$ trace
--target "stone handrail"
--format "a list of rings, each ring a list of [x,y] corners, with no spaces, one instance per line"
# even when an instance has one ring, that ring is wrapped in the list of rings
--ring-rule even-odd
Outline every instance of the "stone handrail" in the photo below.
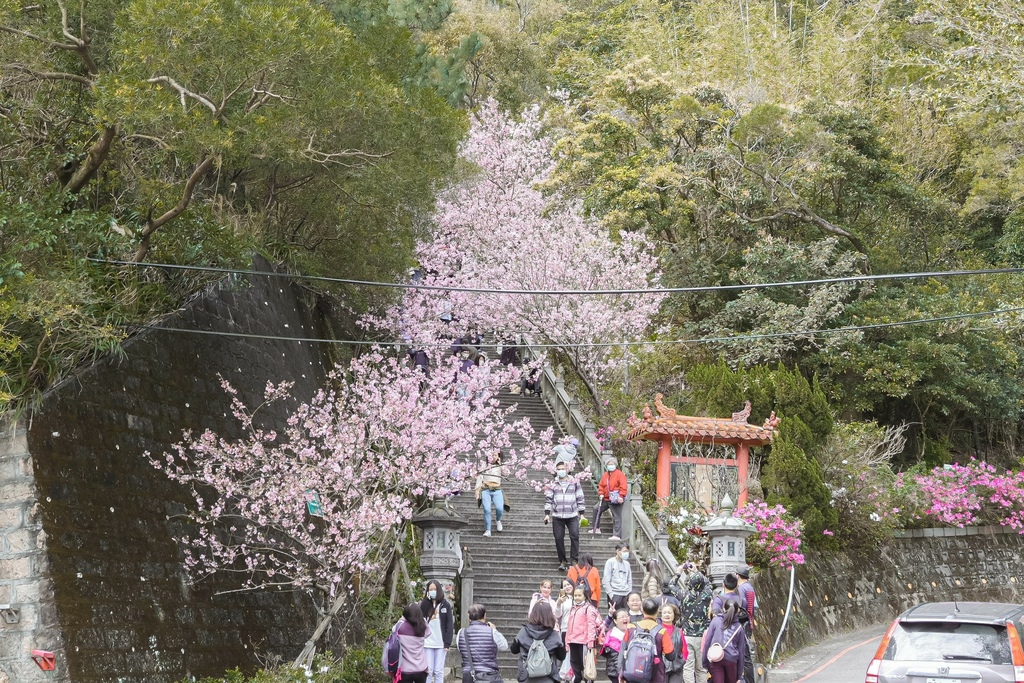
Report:
[[[578,456],[585,467],[589,467],[594,476],[592,483],[596,490],[597,483],[604,468],[605,459],[612,455],[611,451],[605,451],[594,435],[594,426],[586,420],[579,408],[579,402],[566,391],[564,380],[558,377],[550,367],[543,366],[539,377],[541,384],[541,396],[549,406],[556,422],[567,435],[576,437],[579,441]],[[522,347],[529,361],[534,362],[544,358],[538,350],[527,345]]]
[[[639,493],[632,493],[639,488],[632,485],[629,503],[632,524],[629,536],[632,547],[640,559],[645,562],[652,557],[660,561],[666,576],[674,576],[678,571],[679,564],[669,547],[669,534],[663,531],[659,531],[647,514],[641,503],[641,497]]]
[[[540,373],[541,395],[549,406],[557,423],[565,433],[575,437],[580,441],[579,454],[585,467],[590,467],[595,476],[592,482],[595,488],[603,470],[605,461],[612,456],[612,452],[604,449],[594,435],[594,427],[584,417],[580,410],[578,401],[566,391],[565,384],[550,367],[544,366]],[[668,534],[659,531],[643,509],[638,486],[631,481],[623,512],[624,535],[640,558],[658,557],[666,572],[677,572],[678,562],[668,547]],[[529,362],[542,360],[541,352],[527,344],[524,348]]]

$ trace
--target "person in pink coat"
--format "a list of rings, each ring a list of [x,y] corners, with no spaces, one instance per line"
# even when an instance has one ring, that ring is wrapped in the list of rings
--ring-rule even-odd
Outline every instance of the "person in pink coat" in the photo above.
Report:
[[[587,599],[583,588],[577,587],[573,594],[573,605],[569,613],[566,637],[573,677],[573,683],[581,683],[583,679],[584,660],[587,650],[594,650],[598,641],[599,631],[602,624],[602,618],[597,608]]]

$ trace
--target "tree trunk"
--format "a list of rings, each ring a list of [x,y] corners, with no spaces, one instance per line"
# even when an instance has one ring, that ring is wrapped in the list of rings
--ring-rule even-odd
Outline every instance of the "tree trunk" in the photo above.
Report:
[[[311,667],[316,649],[315,645],[330,623],[336,616],[340,609],[346,601],[347,593],[342,586],[329,612],[323,616],[317,627],[294,662],[294,667]]]
[[[134,262],[141,262],[149,252],[151,236],[159,229],[185,211],[191,202],[196,184],[203,178],[213,165],[214,158],[211,154],[201,161],[189,176],[181,198],[178,203],[159,217],[148,219],[145,227],[141,234],[140,243],[133,258]]]
[[[76,194],[86,185],[105,160],[107,156],[116,132],[114,127],[109,126],[104,128],[99,137],[89,149],[86,157],[82,164],[63,188],[68,194]]]

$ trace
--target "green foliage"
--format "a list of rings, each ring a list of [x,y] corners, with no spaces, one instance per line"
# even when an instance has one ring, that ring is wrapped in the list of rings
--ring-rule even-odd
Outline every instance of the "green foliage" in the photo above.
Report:
[[[31,5],[11,0],[0,7],[0,226],[0,288],[0,353],[4,357],[3,396],[23,402],[91,356],[116,350],[126,331],[121,324],[169,311],[206,279],[146,272],[128,276],[86,265],[88,255],[206,265],[247,264],[254,250],[303,270],[366,279],[385,279],[407,268],[423,217],[431,210],[437,186],[451,170],[466,121],[444,98],[460,99],[466,85],[462,65],[475,48],[471,38],[461,54],[439,64],[426,50],[425,33],[439,28],[452,9],[446,0],[355,0],[328,8],[305,0],[204,0],[200,2],[95,2],[69,7],[65,25],[57,4]],[[372,304],[373,294],[339,292],[354,309]]]
[[[630,0],[612,5],[569,2],[548,38],[555,91],[548,118],[561,135],[553,184],[578,194],[587,209],[617,231],[644,231],[661,245],[665,285],[719,285],[1018,264],[1024,257],[1019,219],[1024,191],[1020,121],[1012,115],[1022,90],[1010,74],[1021,63],[1019,10],[1012,2],[982,6],[957,0],[805,7],[698,0],[680,5],[656,0]],[[673,351],[672,375],[646,379],[639,368],[629,379],[636,387],[672,387],[710,356],[723,356],[734,369],[779,362],[819,379],[820,387],[848,420],[871,419],[888,426],[915,422],[898,464],[963,458],[969,453],[1009,464],[1022,424],[1019,314],[862,331],[811,333],[858,325],[873,325],[1015,307],[1022,296],[1018,280],[964,279],[877,286],[833,283],[811,287],[677,295],[664,304],[661,338],[756,337]]]
[[[827,399],[816,378],[809,382],[799,371],[779,365],[773,369],[766,366],[758,366],[734,370],[724,363],[713,365],[699,365],[687,370],[688,396],[686,408],[694,413],[721,417],[741,409],[745,400],[750,400],[752,405],[751,422],[761,423],[774,411],[780,416],[799,418],[802,426],[800,431],[807,430],[807,435],[799,440],[800,446],[813,449],[820,446],[832,430],[834,418]]]
[[[380,668],[380,646],[375,651],[371,648],[348,650],[343,658],[336,660],[330,652],[315,657],[312,666],[308,669],[285,666],[258,671],[250,675],[236,669],[225,672],[223,676],[202,678],[195,683],[389,683],[390,677]],[[194,683],[191,679],[187,683]]]
[[[902,528],[905,523],[904,508],[906,496],[899,493],[896,486],[897,476],[891,468],[892,459],[901,453],[905,445],[904,428],[884,428],[874,423],[855,422],[851,423],[837,423],[825,446],[819,451],[818,459],[822,466],[825,483],[831,494],[831,503],[838,515],[838,525],[833,529],[838,539],[849,549],[872,548],[891,537],[894,530]]]
[[[767,494],[767,501],[770,505],[781,504],[791,513],[803,521],[807,541],[812,546],[825,548],[835,546],[835,540],[822,534],[823,530],[834,530],[838,521],[838,514],[831,504],[831,497],[825,484],[820,464],[814,457],[808,455],[801,444],[811,444],[816,439],[809,427],[798,417],[783,418],[769,457],[762,473],[762,486]]]

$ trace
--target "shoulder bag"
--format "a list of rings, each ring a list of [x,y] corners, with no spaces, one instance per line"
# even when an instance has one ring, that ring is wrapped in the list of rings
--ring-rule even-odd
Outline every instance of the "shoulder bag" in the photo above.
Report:
[[[737,623],[737,627],[734,632],[724,644],[717,643],[712,643],[708,649],[707,658],[710,662],[719,662],[723,660],[725,655],[725,649],[731,642],[738,632],[742,630],[742,626]]]

